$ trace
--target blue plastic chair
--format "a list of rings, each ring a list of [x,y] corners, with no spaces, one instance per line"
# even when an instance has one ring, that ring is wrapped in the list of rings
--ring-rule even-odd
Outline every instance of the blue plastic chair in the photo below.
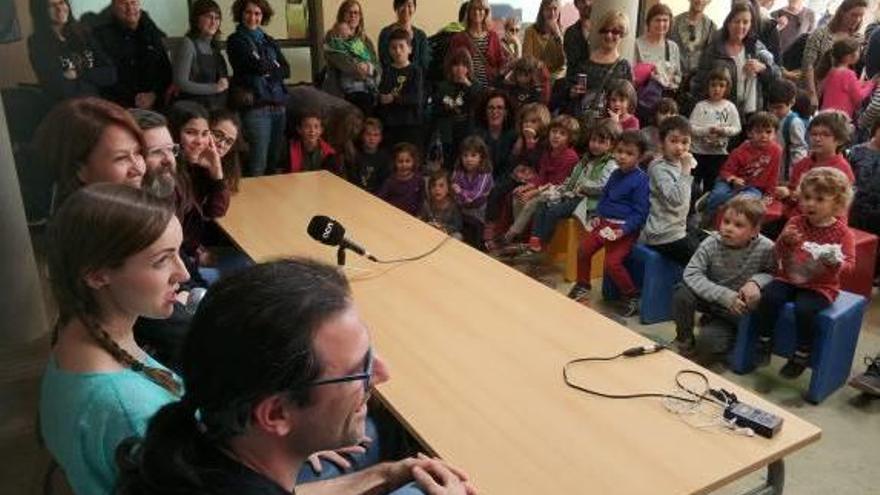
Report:
[[[809,389],[804,397],[811,403],[818,404],[836,390],[845,384],[849,376],[857,342],[867,302],[865,297],[845,291],[841,291],[835,302],[819,314],[816,323],[818,327],[810,365],[812,373]],[[757,339],[756,319],[752,314],[741,318],[734,347],[729,357],[731,368],[737,374],[749,373],[755,368],[754,351]],[[789,358],[794,353],[796,345],[795,319],[793,303],[787,303],[778,319],[774,336],[774,354]]]
[[[624,263],[637,287],[641,287],[640,314],[640,323],[647,325],[672,320],[672,299],[677,285],[682,281],[683,267],[665,257],[643,244],[636,244]],[[605,300],[617,300],[620,296],[619,291],[613,281],[606,273],[603,277],[602,293]]]

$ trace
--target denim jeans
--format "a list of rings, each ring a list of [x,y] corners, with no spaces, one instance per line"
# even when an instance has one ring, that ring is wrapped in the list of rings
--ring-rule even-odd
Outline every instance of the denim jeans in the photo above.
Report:
[[[571,216],[583,198],[578,197],[576,198],[566,198],[556,203],[543,203],[539,206],[533,217],[533,225],[532,229],[533,235],[540,238],[542,244],[548,243],[552,238],[558,222]]]
[[[708,218],[713,218],[718,208],[737,195],[744,194],[759,198],[762,196],[761,191],[755,187],[747,186],[739,188],[734,188],[731,184],[724,180],[719,179],[716,183],[707,201],[706,212]]]
[[[286,115],[284,107],[276,107],[266,106],[252,109],[243,114],[243,120],[244,133],[250,148],[246,171],[246,175],[253,176],[261,176],[273,172],[278,165],[285,140]]]

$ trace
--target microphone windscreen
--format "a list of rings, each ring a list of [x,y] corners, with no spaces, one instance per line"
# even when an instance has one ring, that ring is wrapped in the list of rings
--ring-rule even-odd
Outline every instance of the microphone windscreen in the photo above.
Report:
[[[311,220],[307,228],[308,235],[317,241],[327,245],[336,246],[340,244],[344,238],[345,230],[343,226],[329,217],[322,215],[316,215]]]
[[[205,295],[208,290],[202,287],[195,287],[189,291],[189,295],[186,302],[184,309],[186,313],[190,315],[194,315],[198,307]]]

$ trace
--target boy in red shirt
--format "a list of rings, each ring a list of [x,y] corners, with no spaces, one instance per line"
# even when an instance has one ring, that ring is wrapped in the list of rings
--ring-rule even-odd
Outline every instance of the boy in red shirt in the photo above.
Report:
[[[709,224],[713,221],[718,208],[737,195],[743,194],[758,197],[770,197],[777,185],[782,150],[775,138],[778,121],[775,116],[767,112],[757,112],[748,119],[748,139],[732,152],[720,170],[719,177],[706,202],[706,210],[704,216],[704,224]]]
[[[828,167],[818,167],[805,174],[799,187],[800,214],[790,219],[777,240],[775,252],[778,265],[775,279],[764,288],[756,314],[758,335],[757,352],[757,365],[762,366],[769,365],[773,333],[781,309],[788,301],[793,301],[795,306],[796,338],[796,352],[779,372],[784,378],[797,378],[809,363],[815,336],[815,322],[817,314],[833,303],[839,293],[841,274],[852,269],[855,257],[854,236],[841,217],[848,206],[853,193],[849,179],[839,170]]]

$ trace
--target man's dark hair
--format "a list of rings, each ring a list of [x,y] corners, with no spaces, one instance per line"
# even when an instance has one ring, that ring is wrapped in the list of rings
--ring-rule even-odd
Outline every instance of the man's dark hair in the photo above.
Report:
[[[143,131],[164,127],[168,127],[168,120],[161,114],[151,110],[137,108],[128,109],[129,114],[134,118],[139,128]]]
[[[639,151],[639,156],[644,155],[647,149],[647,142],[643,134],[639,131],[630,129],[622,132],[619,137],[617,142],[618,146],[622,144],[636,146]]]
[[[797,87],[793,82],[786,79],[776,79],[770,84],[767,95],[767,105],[780,104],[788,104],[793,105],[796,100],[798,91]]]

